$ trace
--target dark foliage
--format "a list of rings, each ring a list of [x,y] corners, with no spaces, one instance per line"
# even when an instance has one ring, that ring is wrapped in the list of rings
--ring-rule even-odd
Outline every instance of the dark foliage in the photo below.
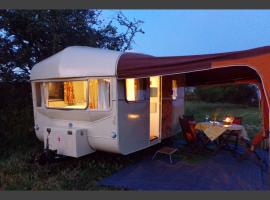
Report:
[[[144,33],[140,27],[143,22],[135,19],[131,21],[120,12],[112,19],[107,22],[102,18],[101,11],[95,10],[0,10],[0,80],[5,81],[17,81],[28,80],[30,71],[34,64],[44,59],[69,46],[88,46],[123,51],[131,49],[134,38],[137,33]]]
[[[97,10],[0,10],[0,108],[0,143],[1,141],[0,153],[2,157],[10,155],[10,152],[16,152],[16,149],[37,144],[33,128],[33,113],[32,106],[31,89],[29,81],[29,73],[34,64],[52,55],[66,47],[75,45],[95,47],[114,50],[123,51],[131,49],[134,38],[137,33],[144,33],[140,27],[143,22],[139,20],[128,20],[120,11],[113,19],[106,21],[102,18],[101,11]]]
[[[193,95],[189,95],[187,96],[195,99],[211,103],[215,103],[219,102],[224,103],[229,103],[246,105],[253,106],[258,106],[259,99],[258,94],[258,90],[256,86],[255,85],[247,84],[240,84],[236,85],[232,85],[212,86],[206,86],[196,87],[194,90]]]
[[[31,146],[32,144],[37,142],[34,136],[35,136],[33,128],[33,114],[32,107],[31,90],[30,83],[24,82],[26,83],[0,83],[0,138],[1,145],[0,150],[1,157],[4,157],[10,155],[10,153],[15,152],[24,146],[29,145]]]

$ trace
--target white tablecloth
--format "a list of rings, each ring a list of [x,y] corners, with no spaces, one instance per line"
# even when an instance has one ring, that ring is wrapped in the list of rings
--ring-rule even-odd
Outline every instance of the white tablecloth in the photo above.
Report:
[[[197,129],[201,130],[206,134],[209,139],[213,141],[214,140],[227,131],[231,131],[236,130],[234,131],[239,131],[239,136],[247,140],[249,140],[249,138],[246,131],[244,126],[236,124],[228,125],[224,125],[223,123],[219,123],[219,122],[216,124],[208,122],[200,122],[195,125],[195,129]]]

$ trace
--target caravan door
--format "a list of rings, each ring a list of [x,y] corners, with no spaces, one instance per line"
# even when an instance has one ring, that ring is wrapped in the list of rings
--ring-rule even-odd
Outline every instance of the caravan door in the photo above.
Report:
[[[150,137],[150,141],[155,141],[159,139],[160,137],[160,114],[161,110],[160,103],[160,91],[161,93],[160,86],[160,77],[158,76],[152,76],[154,77],[150,77]]]

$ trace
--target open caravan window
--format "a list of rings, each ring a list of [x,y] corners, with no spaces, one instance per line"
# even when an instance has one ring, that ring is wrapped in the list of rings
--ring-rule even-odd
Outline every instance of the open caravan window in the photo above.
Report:
[[[50,108],[71,109],[86,109],[87,107],[87,81],[62,81],[60,82],[48,82],[46,86],[47,90],[46,97],[47,107]]]
[[[132,79],[127,79],[125,80],[126,98],[127,101],[135,102],[138,101],[144,101],[146,98],[146,79],[134,79],[130,78]]]

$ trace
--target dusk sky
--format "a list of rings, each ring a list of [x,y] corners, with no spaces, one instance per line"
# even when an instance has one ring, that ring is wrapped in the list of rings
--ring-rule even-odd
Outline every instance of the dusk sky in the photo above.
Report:
[[[121,10],[129,19],[136,18],[144,21],[142,27],[146,34],[138,34],[135,39],[136,43],[132,46],[134,51],[158,56],[181,55],[203,54],[242,50],[262,46],[270,45],[270,10]],[[103,10],[103,16],[108,18],[115,15],[118,10]]]

